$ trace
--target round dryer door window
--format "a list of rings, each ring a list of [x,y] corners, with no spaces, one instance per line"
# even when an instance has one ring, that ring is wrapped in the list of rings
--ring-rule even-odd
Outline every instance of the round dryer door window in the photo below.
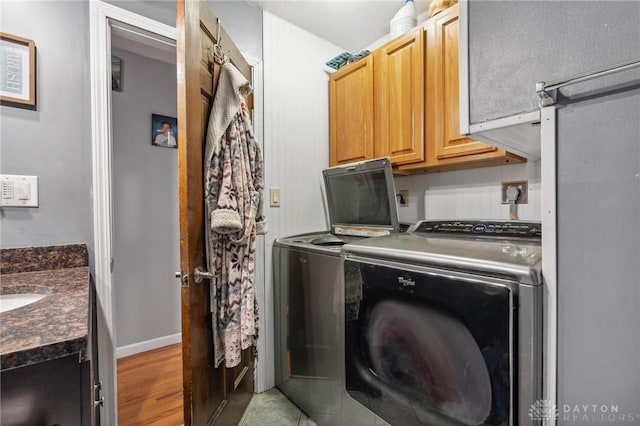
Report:
[[[414,305],[395,300],[381,300],[371,311],[366,338],[371,367],[382,383],[381,390],[398,403],[411,405],[415,413],[427,421],[437,411],[450,419],[465,425],[480,425],[488,418],[492,408],[492,388],[488,370],[481,351],[467,327],[454,317],[424,306]],[[439,424],[437,418],[431,418],[432,424]]]

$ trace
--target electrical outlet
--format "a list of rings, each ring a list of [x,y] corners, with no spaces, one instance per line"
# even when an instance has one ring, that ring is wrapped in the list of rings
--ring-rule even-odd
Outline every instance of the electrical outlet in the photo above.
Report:
[[[516,204],[528,204],[528,181],[513,181],[509,182],[502,182],[501,196],[501,200],[502,204],[509,204],[506,192],[509,187],[515,187],[519,189],[520,193],[517,200],[516,199]]]
[[[408,207],[409,205],[409,190],[400,190],[399,192],[400,196],[399,205],[402,207]]]

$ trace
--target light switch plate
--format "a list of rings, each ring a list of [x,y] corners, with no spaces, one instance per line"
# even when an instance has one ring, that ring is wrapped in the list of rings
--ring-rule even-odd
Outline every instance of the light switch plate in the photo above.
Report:
[[[271,187],[270,190],[270,206],[273,207],[280,207],[280,188],[276,187]]]
[[[0,207],[39,207],[38,186],[38,176],[9,175],[1,174],[0,179],[2,197]]]

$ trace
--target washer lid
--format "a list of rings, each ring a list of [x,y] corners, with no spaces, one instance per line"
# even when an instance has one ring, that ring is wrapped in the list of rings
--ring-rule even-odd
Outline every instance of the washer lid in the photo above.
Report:
[[[383,235],[398,231],[399,225],[391,160],[387,157],[334,167],[323,170],[323,175],[332,234],[363,236],[369,237]]]
[[[362,256],[428,266],[436,266],[460,270],[481,271],[486,274],[502,276],[506,274],[518,277],[521,284],[541,285],[541,246],[539,242],[515,238],[498,240],[482,238],[448,238],[419,233],[407,233],[360,240],[343,246],[342,251],[345,256]]]

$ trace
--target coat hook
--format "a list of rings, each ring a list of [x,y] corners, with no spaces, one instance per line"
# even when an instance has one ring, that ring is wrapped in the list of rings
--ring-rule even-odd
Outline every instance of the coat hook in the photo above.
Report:
[[[216,18],[217,25],[216,44],[217,45],[221,45],[221,23],[220,18]]]
[[[229,49],[229,55],[225,55],[221,42],[222,37],[221,34],[221,22],[220,18],[216,18],[216,26],[217,26],[215,43],[213,47],[213,58],[215,62],[222,64],[226,63],[229,59],[231,51]]]

